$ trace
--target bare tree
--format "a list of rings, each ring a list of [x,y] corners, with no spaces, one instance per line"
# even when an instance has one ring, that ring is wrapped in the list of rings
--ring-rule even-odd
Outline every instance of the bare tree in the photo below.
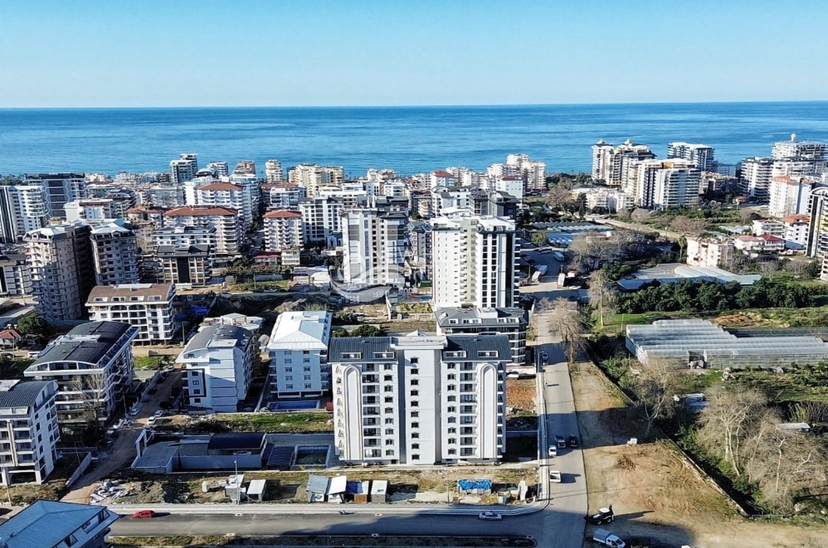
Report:
[[[589,283],[588,294],[590,303],[598,312],[600,326],[604,327],[604,317],[615,313],[617,302],[617,294],[612,288],[612,282],[603,270],[599,269],[592,272],[589,277]]]
[[[762,261],[758,263],[759,269],[762,274],[768,277],[773,278],[773,274],[779,270],[780,266],[777,260],[773,259],[772,260]]]
[[[674,396],[676,384],[676,373],[673,367],[665,360],[655,358],[648,360],[646,366],[641,368],[640,373],[633,378],[633,388],[638,400],[638,406],[645,418],[646,424],[645,437],[649,434],[655,421],[668,414],[674,405]]]
[[[695,219],[684,216],[677,216],[670,224],[670,228],[682,236],[679,240],[680,250],[680,258],[683,256],[687,238],[698,238],[706,231],[707,223],[704,219]]]
[[[646,222],[649,218],[652,212],[648,210],[641,208],[637,208],[630,214],[630,219],[634,222],[638,223],[642,223]]]
[[[565,349],[567,360],[570,364],[574,363],[579,352],[586,348],[587,340],[583,337],[585,330],[577,304],[563,299],[556,299],[550,303],[545,299],[547,303],[541,302],[541,309],[548,311],[553,317],[551,322],[553,333],[559,336]]]
[[[70,383],[70,390],[76,393],[82,409],[84,420],[88,423],[93,425],[96,430],[100,427],[101,415],[101,409],[103,405],[107,385],[103,374],[89,374],[87,375],[79,375],[73,378]]]
[[[550,188],[546,198],[546,203],[550,209],[555,210],[565,209],[565,207],[573,201],[571,192],[567,189],[560,185],[557,185]]]
[[[632,212],[628,209],[618,209],[617,211],[617,215],[620,220],[629,220]]]
[[[744,223],[751,223],[755,216],[754,212],[748,209],[740,209],[739,214],[740,221]]]

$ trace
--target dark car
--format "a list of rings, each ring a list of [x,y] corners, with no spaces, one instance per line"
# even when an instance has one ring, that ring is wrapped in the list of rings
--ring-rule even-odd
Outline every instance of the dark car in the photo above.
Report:
[[[579,447],[579,443],[578,438],[574,435],[570,435],[568,438],[567,443],[568,447],[573,448],[577,448]]]
[[[612,504],[607,508],[600,508],[597,513],[591,515],[586,518],[589,523],[599,525],[604,524],[608,524],[614,521],[614,513],[612,509]]]

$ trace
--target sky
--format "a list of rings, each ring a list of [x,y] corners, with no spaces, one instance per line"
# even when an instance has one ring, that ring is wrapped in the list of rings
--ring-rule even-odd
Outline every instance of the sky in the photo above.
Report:
[[[828,2],[808,0],[656,0],[501,0],[334,0],[138,1],[129,2],[18,0],[0,0],[0,108],[50,107],[470,105],[743,101],[799,101],[828,99],[828,32]]]

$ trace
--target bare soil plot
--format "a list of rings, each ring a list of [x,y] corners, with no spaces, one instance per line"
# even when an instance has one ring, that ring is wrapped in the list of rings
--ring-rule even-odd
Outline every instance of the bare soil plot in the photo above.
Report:
[[[826,546],[824,529],[813,527],[801,528],[786,523],[749,521],[739,515],[734,506],[669,443],[660,442],[627,446],[627,441],[641,433],[644,426],[626,404],[621,394],[592,363],[579,363],[572,367],[571,375],[584,453],[590,511],[612,504],[617,520],[608,528],[632,545],[655,546],[731,547],[738,548],[747,546],[815,548]],[[585,541],[584,547],[593,547],[593,541]]]

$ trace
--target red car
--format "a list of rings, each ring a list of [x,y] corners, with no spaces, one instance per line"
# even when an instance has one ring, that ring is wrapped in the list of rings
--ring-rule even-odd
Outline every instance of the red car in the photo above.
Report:
[[[133,514],[133,518],[140,519],[152,518],[155,517],[155,512],[152,510],[140,510],[142,511],[138,511]]]

